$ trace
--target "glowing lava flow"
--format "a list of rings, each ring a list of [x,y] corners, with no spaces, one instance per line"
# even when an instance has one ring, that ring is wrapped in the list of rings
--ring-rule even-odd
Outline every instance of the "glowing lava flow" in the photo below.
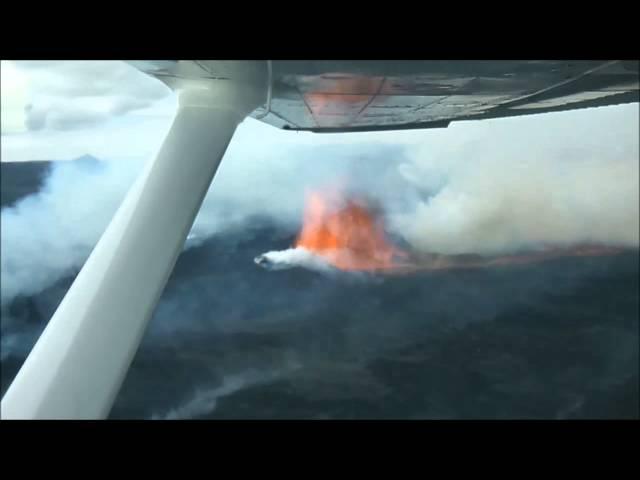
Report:
[[[354,200],[346,200],[335,194],[322,194],[314,192],[308,195],[304,217],[303,228],[296,242],[295,247],[303,248],[320,256],[336,267],[343,270],[374,270],[396,268],[396,258],[407,257],[405,253],[388,242],[381,222],[367,209],[365,205]]]

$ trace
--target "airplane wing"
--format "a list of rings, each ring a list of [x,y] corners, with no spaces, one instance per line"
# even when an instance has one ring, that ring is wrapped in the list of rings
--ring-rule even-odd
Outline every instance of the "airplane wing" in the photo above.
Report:
[[[564,60],[542,61],[276,61],[270,62],[270,103],[255,110],[251,116],[281,129],[322,133],[338,132],[436,128],[446,127],[453,121],[490,119],[639,102],[639,61],[574,61]],[[215,62],[201,61],[151,61],[147,62],[131,62],[134,66],[174,87],[197,78],[221,78],[222,72],[216,72]]]

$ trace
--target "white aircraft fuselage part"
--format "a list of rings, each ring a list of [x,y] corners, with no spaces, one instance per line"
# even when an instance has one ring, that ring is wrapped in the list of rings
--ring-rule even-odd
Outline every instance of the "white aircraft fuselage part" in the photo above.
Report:
[[[179,107],[172,126],[156,157],[149,162],[131,189],[3,398],[0,407],[2,419],[99,419],[107,417],[143,335],[149,319],[163,290],[219,164],[238,124],[266,100],[266,62],[207,62],[207,67],[220,70],[218,75],[194,80],[172,80],[170,86],[178,91]]]

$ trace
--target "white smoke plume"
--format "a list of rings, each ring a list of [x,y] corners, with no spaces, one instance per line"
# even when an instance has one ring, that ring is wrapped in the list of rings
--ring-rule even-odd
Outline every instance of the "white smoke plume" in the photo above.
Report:
[[[0,291],[3,305],[18,294],[29,295],[37,293],[63,277],[80,268],[112,217],[139,169],[140,165],[129,162],[79,162],[57,162],[40,192],[24,198],[10,208],[4,208],[1,214],[0,257],[2,287]]]
[[[556,159],[541,158],[504,161],[489,159],[470,160],[469,165],[453,167],[445,185],[428,199],[417,204],[414,211],[393,218],[394,226],[415,247],[426,252],[496,254],[546,246],[570,246],[578,244],[598,244],[629,247],[638,247],[639,232],[638,187],[638,159],[618,160],[588,160],[559,165]],[[430,174],[422,172],[411,180],[420,182],[421,176]]]
[[[410,211],[391,218],[393,225],[414,247],[426,252],[499,254],[521,249],[549,246],[568,246],[587,243],[637,248],[639,240],[639,203],[638,106],[634,105],[615,109],[593,109],[580,116],[576,114],[553,116],[539,116],[517,119],[502,126],[482,124],[462,144],[460,149],[453,151],[427,145],[410,150],[410,161],[400,167],[404,178],[426,194]]]
[[[254,259],[255,263],[269,270],[281,270],[298,267],[301,267],[325,273],[333,272],[334,268],[322,258],[303,248],[297,248],[292,248],[280,251],[273,251],[262,254]]]

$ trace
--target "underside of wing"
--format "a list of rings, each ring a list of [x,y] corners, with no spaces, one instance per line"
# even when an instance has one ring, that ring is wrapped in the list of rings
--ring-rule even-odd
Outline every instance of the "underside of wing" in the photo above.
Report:
[[[507,61],[503,60],[481,61],[434,61],[270,61],[270,98],[267,104],[253,112],[252,116],[279,128],[298,131],[335,132],[435,128],[447,127],[451,121],[489,119],[639,102],[639,61]],[[215,68],[220,62],[198,61],[135,62],[135,66],[177,89],[181,83],[204,78],[223,78]]]

